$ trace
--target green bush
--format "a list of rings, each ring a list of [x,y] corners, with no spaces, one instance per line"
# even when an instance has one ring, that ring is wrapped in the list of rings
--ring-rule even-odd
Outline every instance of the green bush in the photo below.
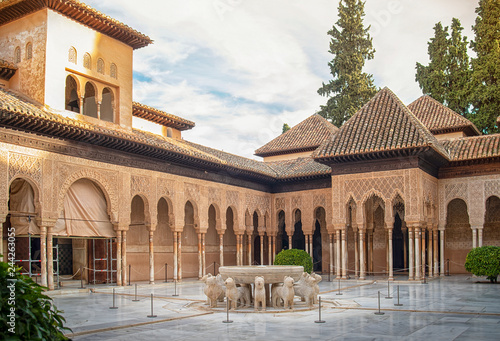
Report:
[[[0,339],[8,341],[13,340],[69,340],[63,334],[63,330],[71,331],[70,329],[63,326],[65,320],[60,311],[52,304],[52,299],[42,293],[43,287],[37,284],[30,278],[21,274],[19,267],[11,268],[8,263],[0,262],[0,317]]]
[[[298,265],[304,267],[304,271],[310,274],[313,268],[313,262],[311,257],[308,253],[303,250],[297,249],[289,249],[283,250],[277,254],[275,258],[274,265]]]
[[[472,249],[468,254],[466,258],[465,267],[466,270],[477,276],[486,276],[492,283],[497,282],[497,278],[500,273],[500,247],[494,246],[484,246]]]

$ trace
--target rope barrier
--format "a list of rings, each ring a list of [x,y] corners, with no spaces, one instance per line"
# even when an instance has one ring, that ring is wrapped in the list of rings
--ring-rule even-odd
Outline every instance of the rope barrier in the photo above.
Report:
[[[78,269],[72,276],[68,277],[60,276],[60,278],[66,280],[70,280],[74,278],[80,271],[80,269]]]

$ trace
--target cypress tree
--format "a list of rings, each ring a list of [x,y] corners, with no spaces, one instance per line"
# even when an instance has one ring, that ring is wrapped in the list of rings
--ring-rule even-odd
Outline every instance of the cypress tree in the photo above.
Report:
[[[490,133],[499,131],[495,121],[500,114],[500,0],[480,0],[479,5],[476,9],[477,17],[475,23],[472,28],[475,34],[475,40],[471,42],[471,46],[476,53],[477,57],[472,59],[472,98],[475,111],[471,118],[478,128],[485,133]]]
[[[321,106],[318,113],[339,127],[346,121],[370,99],[374,96],[377,90],[373,82],[373,76],[362,71],[366,60],[373,59],[375,50],[372,45],[372,39],[368,32],[370,27],[365,28],[363,22],[364,14],[364,3],[360,0],[340,0],[338,8],[339,20],[328,33],[331,37],[329,52],[334,55],[333,60],[328,63],[333,79],[318,89],[318,93],[323,96],[329,97],[326,104]]]

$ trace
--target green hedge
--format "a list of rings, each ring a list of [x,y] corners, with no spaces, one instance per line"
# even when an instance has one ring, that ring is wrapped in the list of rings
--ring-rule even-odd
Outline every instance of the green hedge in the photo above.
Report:
[[[8,263],[0,262],[0,317],[0,340],[28,340],[32,341],[39,340],[69,340],[63,334],[63,330],[71,331],[70,329],[63,326],[65,320],[61,313],[53,304],[52,299],[42,293],[43,287],[37,284],[30,278],[21,274],[19,267],[11,268]]]
[[[492,283],[497,282],[497,278],[500,273],[500,247],[494,246],[484,246],[472,249],[468,254],[466,258],[465,267],[466,270],[477,276],[486,276]]]
[[[275,258],[274,265],[298,265],[304,267],[304,271],[310,274],[313,268],[313,262],[311,257],[308,253],[303,250],[297,249],[289,249],[283,250],[277,254]]]

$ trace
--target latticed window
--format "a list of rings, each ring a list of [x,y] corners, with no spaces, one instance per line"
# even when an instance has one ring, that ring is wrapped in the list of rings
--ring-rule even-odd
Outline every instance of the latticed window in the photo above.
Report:
[[[30,43],[27,43],[26,48],[26,59],[31,59],[32,57],[32,43],[28,42]]]
[[[21,62],[21,50],[19,46],[15,48],[14,58],[14,62],[17,63]]]
[[[104,65],[104,60],[101,58],[99,58],[97,62],[97,72],[103,74],[104,74],[105,64]]]
[[[91,69],[91,57],[89,53],[85,53],[83,60],[83,64],[85,68]]]
[[[113,78],[117,79],[117,68],[116,64],[112,63],[110,66],[110,76]]]
[[[75,48],[71,46],[68,52],[68,61],[75,64],[77,63],[77,53]]]

